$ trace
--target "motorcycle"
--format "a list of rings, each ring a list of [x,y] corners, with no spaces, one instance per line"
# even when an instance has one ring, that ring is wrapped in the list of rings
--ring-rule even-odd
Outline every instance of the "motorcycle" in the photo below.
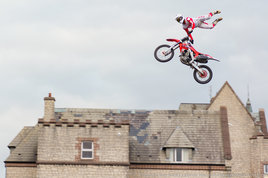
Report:
[[[174,56],[174,51],[179,48],[180,50],[180,61],[184,64],[191,67],[193,70],[194,68],[193,76],[196,81],[201,84],[205,84],[209,82],[212,78],[213,74],[211,69],[206,65],[199,65],[199,63],[206,64],[204,63],[208,63],[209,60],[219,61],[211,56],[206,54],[201,53],[195,50],[190,41],[189,37],[188,36],[181,39],[182,40],[174,39],[165,39],[170,42],[176,42],[172,46],[165,44],[159,46],[155,49],[154,54],[155,59],[160,62],[167,62],[171,60]]]

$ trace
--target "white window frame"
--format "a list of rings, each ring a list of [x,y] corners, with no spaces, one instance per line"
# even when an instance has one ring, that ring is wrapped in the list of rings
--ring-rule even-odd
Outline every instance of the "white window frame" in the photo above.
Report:
[[[268,164],[265,164],[264,167],[264,174],[268,174]]]
[[[93,141],[87,140],[83,141],[81,143],[81,159],[85,159],[89,160],[94,159],[94,145]],[[89,149],[83,148],[83,146],[85,142],[91,142],[91,149]],[[83,152],[92,152],[92,157],[91,158],[85,157],[83,157]]]

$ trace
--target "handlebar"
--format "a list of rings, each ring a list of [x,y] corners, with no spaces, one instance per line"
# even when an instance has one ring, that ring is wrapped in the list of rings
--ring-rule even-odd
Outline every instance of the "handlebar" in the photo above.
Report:
[[[189,37],[187,36],[181,39],[182,42],[190,40],[189,39]]]

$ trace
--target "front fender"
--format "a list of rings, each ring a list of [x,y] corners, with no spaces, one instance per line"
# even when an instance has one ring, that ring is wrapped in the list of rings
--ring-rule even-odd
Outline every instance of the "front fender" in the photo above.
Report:
[[[177,39],[166,39],[167,41],[172,42],[177,42],[177,43],[181,41]]]

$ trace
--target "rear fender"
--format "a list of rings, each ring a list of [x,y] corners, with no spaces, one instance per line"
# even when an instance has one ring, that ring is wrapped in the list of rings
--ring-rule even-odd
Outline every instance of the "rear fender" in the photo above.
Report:
[[[220,62],[220,60],[216,59],[211,56],[207,54],[202,54],[208,57],[208,60],[212,60]]]
[[[219,62],[220,62],[220,60],[212,58],[208,58],[208,60],[213,60]]]

